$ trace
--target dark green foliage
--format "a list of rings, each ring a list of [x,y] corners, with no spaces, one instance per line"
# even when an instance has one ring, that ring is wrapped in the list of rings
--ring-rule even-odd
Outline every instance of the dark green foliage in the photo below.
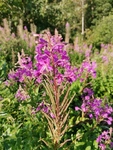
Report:
[[[81,5],[80,5],[72,0],[68,1],[64,0],[65,1],[57,1],[39,0],[33,0],[21,1],[23,0],[12,1],[6,0],[1,3],[1,9],[5,9],[3,10],[5,11],[1,12],[1,16],[0,21],[1,23],[3,18],[7,18],[11,23],[12,28],[13,26],[13,30],[15,29],[14,27],[19,23],[19,19],[21,19],[23,20],[23,24],[27,26],[30,31],[30,23],[34,23],[37,27],[37,32],[39,32],[48,28],[50,28],[51,32],[54,32],[54,30],[56,27],[63,36],[64,36],[65,32],[65,25],[67,21],[71,25],[71,29],[72,35],[75,35],[79,30],[81,33],[81,26],[80,28],[81,22],[81,18],[80,20],[81,14]]]
[[[14,31],[16,31],[15,27],[19,24],[19,19],[22,19],[24,24],[28,27],[28,28],[30,32],[30,24],[33,23],[37,26],[37,32],[39,32],[48,28],[50,28],[51,32],[53,33],[56,27],[63,36],[64,38],[65,32],[65,25],[68,21],[71,27],[71,39],[72,41],[74,36],[78,34],[78,33],[81,34],[81,30],[82,10],[82,5],[80,0],[79,1],[75,1],[71,0],[70,1],[64,0],[31,0],[14,0],[16,1],[8,0],[1,0],[0,3],[0,24],[2,24],[2,22],[3,18],[7,18],[9,20]],[[86,0],[88,1],[84,1],[84,5],[83,7],[85,15],[85,29],[90,29],[94,28],[96,31],[95,26],[99,23],[102,18],[113,14],[113,1],[111,0]]]
[[[108,44],[109,43],[113,43],[113,15],[109,15],[111,16],[103,17],[103,18],[100,22],[93,30],[91,34],[91,35],[88,36],[88,42],[93,44],[94,46],[98,46],[102,43]]]
[[[111,0],[88,0],[87,3],[88,5],[86,6],[88,6],[86,10],[86,28],[91,28],[98,24],[102,18],[111,14],[113,14],[113,1]]]

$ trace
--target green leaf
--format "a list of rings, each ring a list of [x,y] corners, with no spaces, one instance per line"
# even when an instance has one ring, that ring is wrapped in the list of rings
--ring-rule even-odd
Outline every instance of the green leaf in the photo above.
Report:
[[[85,150],[91,150],[91,146],[87,146]]]

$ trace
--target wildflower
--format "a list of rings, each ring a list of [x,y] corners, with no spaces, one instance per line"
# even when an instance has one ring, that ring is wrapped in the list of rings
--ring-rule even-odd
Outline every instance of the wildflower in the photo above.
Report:
[[[97,67],[96,62],[91,62],[86,60],[84,61],[83,62],[80,69],[80,71],[81,75],[84,71],[85,70],[94,78],[96,78],[96,65]]]
[[[82,98],[83,102],[80,108],[79,107],[75,107],[76,112],[78,110],[79,110],[83,112],[91,118],[95,118],[98,124],[99,123],[102,121],[106,122],[109,125],[111,125],[113,121],[112,115],[111,115],[113,112],[113,110],[111,106],[109,106],[106,104],[103,105],[102,100],[98,98],[94,98],[93,94],[95,93],[91,90],[93,89],[85,88],[83,91],[83,93]]]
[[[111,127],[109,131],[107,130],[108,131],[103,131],[98,137],[96,140],[98,144],[100,149],[102,150],[106,150],[107,145],[109,145],[112,149],[113,145],[113,142],[111,141],[112,139],[112,131],[111,133],[112,129]],[[110,132],[110,130],[111,130],[111,131]]]
[[[21,86],[19,86],[19,88],[16,93],[15,96],[19,101],[23,101],[30,98],[30,97],[26,92],[26,90],[25,92]]]
[[[55,117],[56,116],[52,113],[51,108],[50,106],[44,103],[44,101],[40,103],[36,109],[35,113],[36,112],[41,111],[48,115],[49,116],[54,119]]]
[[[37,81],[39,80],[39,75],[41,80],[42,79],[44,74],[48,75],[52,80],[53,77],[57,81],[57,85],[58,85],[65,81],[72,82],[76,80],[77,79],[77,75],[76,74],[75,69],[72,68],[70,62],[69,63],[69,58],[67,54],[66,50],[64,50],[65,45],[62,41],[61,43],[61,38],[58,36],[50,36],[50,41],[40,38],[39,37],[38,43],[36,49],[36,54],[35,58],[36,62],[36,70],[34,71],[35,73],[34,75]],[[36,74],[38,75],[36,78]]]
[[[11,81],[7,80],[3,82],[5,83],[4,84],[8,87],[12,84],[9,82]]]

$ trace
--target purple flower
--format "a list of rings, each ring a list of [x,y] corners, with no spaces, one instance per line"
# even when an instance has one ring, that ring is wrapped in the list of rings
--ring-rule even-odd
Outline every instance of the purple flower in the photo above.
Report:
[[[49,108],[46,106],[45,105],[42,109],[43,112],[47,114],[49,113]]]
[[[26,57],[23,51],[22,52],[21,56],[19,53],[18,56],[18,60],[17,65],[19,65],[15,71],[14,70],[10,71],[10,73],[8,75],[9,80],[19,81],[20,82],[24,82],[25,78],[32,79],[33,77],[32,72],[33,74],[33,67],[32,62],[30,57]]]
[[[81,109],[79,107],[75,107],[76,112],[77,111]]]
[[[55,119],[55,115],[54,114],[50,112],[50,117],[54,119]]]
[[[60,85],[64,80],[64,76],[60,73],[58,73],[55,77],[56,80],[58,85]]]
[[[92,120],[93,116],[92,113],[91,115],[90,113],[89,116]]]
[[[45,105],[44,102],[41,102],[36,109],[36,112],[40,111]]]
[[[85,98],[84,96],[85,100],[90,100],[90,96],[85,96]]]
[[[9,80],[7,80],[3,83],[8,87],[11,85],[11,84]]]
[[[110,148],[113,148],[113,142],[110,143]]]
[[[100,149],[102,150],[106,150],[106,145],[101,143],[99,146]]]
[[[84,102],[81,106],[81,110],[84,112],[87,112],[88,111],[88,107]]]
[[[44,101],[40,103],[36,109],[35,113],[36,112],[37,112],[41,111],[48,115],[49,116],[54,119],[55,117],[56,116],[52,113],[50,105],[45,104]]]
[[[94,94],[93,96],[94,93],[92,89],[86,88],[83,91],[82,98],[83,102],[80,108],[76,107],[75,108],[76,111],[79,110],[83,112],[91,118],[93,118],[98,122],[96,123],[100,123],[102,121],[106,122],[109,125],[111,125],[113,121],[113,117],[112,116],[113,110],[111,106],[109,106],[106,104],[103,105],[103,104],[102,100],[98,98],[94,98]]]
[[[15,96],[19,101],[23,101],[30,98],[30,96],[23,90],[21,86],[19,86],[19,88],[16,93]]]
[[[56,35],[52,36],[49,32],[47,34],[43,35],[38,35],[37,46],[36,45],[35,58],[35,62],[33,63],[30,57],[26,56],[22,50],[21,56],[19,53],[18,56],[18,60],[17,65],[15,71],[11,71],[8,76],[9,76],[9,80],[12,80],[17,81],[21,83],[25,82],[25,79],[29,79],[32,80],[32,79],[39,83],[43,82],[44,77],[47,76],[53,81],[56,80],[57,84],[58,85],[62,84],[62,83],[67,81],[70,83],[71,83],[77,80],[81,75],[84,69],[84,67],[89,69],[90,70],[92,69],[90,68],[95,68],[92,62],[92,67],[89,62],[84,62],[81,68],[79,69],[71,66],[70,62],[69,57],[66,50],[65,51],[65,46],[64,42],[61,41],[62,39],[60,35]]]
[[[43,79],[43,75],[45,74],[47,75],[53,80],[54,77],[58,85],[62,83],[63,82],[67,81],[69,82],[73,82],[77,80],[76,70],[71,66],[68,55],[65,49],[65,45],[62,41],[61,43],[61,39],[58,35],[58,38],[55,34],[55,36],[51,36],[49,32],[50,38],[48,42],[48,39],[44,40],[46,39],[39,38],[37,47],[36,48],[36,54],[35,58],[36,62],[36,70],[34,71],[37,76],[37,78],[35,74],[35,77],[37,82],[39,79]]]
[[[99,147],[101,150],[105,150],[107,145],[111,147],[111,149],[113,145],[112,144],[113,142],[110,140],[112,140],[112,136],[111,138],[112,134],[110,132],[112,131],[109,131],[112,130],[112,128],[109,128],[111,129],[108,131],[103,131],[98,137],[96,140],[97,144],[98,142]]]
[[[81,75],[84,71],[85,69],[94,79],[96,76],[96,65],[97,67],[96,62],[92,62],[85,60],[84,60],[79,71],[80,71]]]
[[[94,94],[93,90],[89,88],[86,88],[83,90],[83,94],[86,94],[88,96],[92,96]]]

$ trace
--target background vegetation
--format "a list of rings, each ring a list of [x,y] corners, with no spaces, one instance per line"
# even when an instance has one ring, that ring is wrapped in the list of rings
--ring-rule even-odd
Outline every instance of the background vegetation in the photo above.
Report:
[[[37,28],[37,32],[39,32],[48,28],[50,28],[51,32],[53,32],[56,27],[60,33],[64,36],[65,34],[65,26],[67,22],[70,24],[71,32],[71,39],[82,32],[82,13],[84,13],[84,18],[85,34],[88,39],[90,39],[89,35],[90,33],[91,36],[92,32],[96,32],[101,27],[101,21],[103,25],[101,28],[102,31],[99,32],[103,32],[106,27],[106,32],[105,34],[109,35],[110,33],[109,29],[111,29],[109,26],[108,28],[106,23],[109,17],[111,19],[111,23],[110,25],[112,26],[113,5],[113,0],[68,0],[70,1],[64,0],[31,0],[4,0],[0,0],[0,20],[1,26],[4,18],[5,18],[10,22],[11,26],[11,30],[15,31],[16,27],[19,23],[19,19],[23,20],[24,27],[25,25],[30,31],[30,24],[35,24]],[[110,40],[106,40],[106,42],[112,42],[111,38],[108,39]],[[97,39],[101,37],[98,36],[104,36],[102,35],[97,35]],[[101,39],[101,43],[105,41],[105,39]],[[90,42],[94,42],[92,40],[92,38]]]

